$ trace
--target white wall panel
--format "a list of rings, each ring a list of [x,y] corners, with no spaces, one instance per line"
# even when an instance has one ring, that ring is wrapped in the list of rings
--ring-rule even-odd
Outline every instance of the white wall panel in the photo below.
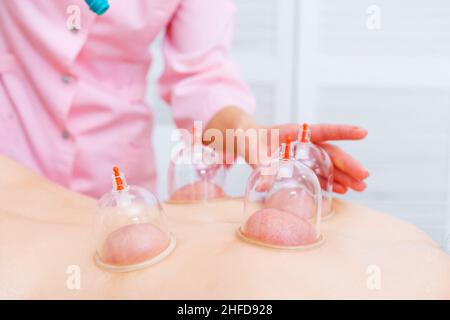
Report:
[[[297,92],[299,109],[297,113],[299,122],[306,117],[318,122],[352,123],[366,127],[370,134],[364,142],[339,143],[347,150],[359,158],[371,172],[367,191],[361,194],[350,192],[345,198],[359,202],[410,221],[429,233],[438,241],[443,244],[450,235],[449,223],[450,105],[450,46],[450,2],[441,0],[381,0],[377,1],[359,0],[303,0],[298,10],[300,25],[297,41],[299,54]],[[368,6],[377,4],[381,14],[380,30],[370,30],[366,25]]]

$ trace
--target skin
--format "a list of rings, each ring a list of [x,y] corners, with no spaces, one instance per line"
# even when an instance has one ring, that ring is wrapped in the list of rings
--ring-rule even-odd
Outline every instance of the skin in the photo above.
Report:
[[[328,142],[331,141],[354,140],[363,140],[367,135],[367,130],[356,126],[335,124],[315,124],[311,126],[311,141],[316,144],[324,148],[332,160],[334,167],[334,178],[333,191],[340,194],[344,194],[350,189],[360,192],[365,190],[366,186],[365,179],[369,177],[369,172],[358,161],[338,147]],[[284,142],[287,137],[297,137],[298,131],[301,125],[292,123],[272,126],[268,126],[257,123],[253,117],[241,109],[233,106],[229,106],[224,108],[213,117],[208,124],[205,129],[217,129],[225,136],[225,129],[241,129],[246,130],[251,128],[256,129],[280,130],[280,140]],[[224,151],[228,154],[232,154],[243,157],[249,162],[250,154],[257,154],[257,150],[250,150],[247,143],[245,150],[237,150],[235,141],[234,148],[226,145],[224,140]],[[270,145],[270,139],[268,139],[268,145]],[[207,144],[212,141],[204,141]]]
[[[313,217],[316,213],[316,206],[313,198],[309,196],[302,189],[284,189],[280,190],[275,193],[265,201],[265,206],[268,208],[273,208],[296,215],[297,216],[306,219]]]
[[[198,181],[191,184],[185,185],[180,188],[173,193],[170,197],[170,201],[190,201],[209,200],[221,198],[225,197],[224,191],[218,186],[214,184],[207,181]]]
[[[141,223],[143,224],[131,224],[118,229],[109,234],[104,243],[102,253],[102,258],[104,263],[112,265],[123,266],[137,264],[156,257],[161,253],[169,246],[170,240],[169,236],[156,227],[151,224]]]
[[[96,200],[67,190],[48,181],[17,164],[0,156],[0,299],[352,299],[450,299],[450,257],[426,234],[414,226],[394,217],[351,203],[339,201],[334,202],[335,217],[321,223],[321,232],[325,240],[321,245],[307,250],[283,250],[257,246],[242,240],[236,233],[243,222],[243,202],[239,199],[207,202],[201,204],[163,205],[169,228],[177,241],[176,249],[160,262],[145,269],[127,273],[111,273],[98,268],[94,260],[95,246],[92,240],[92,219],[96,214]],[[367,287],[368,280],[377,275],[377,269],[381,274],[381,288],[376,290]],[[75,270],[81,272],[81,287],[76,290],[70,288]]]
[[[279,246],[294,247],[308,245],[314,243],[317,239],[317,235],[314,226],[306,220],[297,215],[281,210],[270,208],[266,208],[257,211],[251,215],[245,224],[243,231],[244,234],[247,238],[271,245]]]

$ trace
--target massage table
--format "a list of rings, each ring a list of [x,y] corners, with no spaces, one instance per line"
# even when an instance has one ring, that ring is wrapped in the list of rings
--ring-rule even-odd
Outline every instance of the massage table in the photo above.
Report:
[[[236,234],[243,216],[242,199],[230,199],[200,204],[163,204],[168,224],[177,241],[176,249],[162,261],[145,269],[128,273],[112,273],[99,268],[93,260],[95,250],[92,238],[92,223],[96,210],[96,200],[67,190],[41,177],[8,159],[0,156],[0,299],[423,299],[450,299],[450,257],[425,233],[407,222],[350,202],[334,200],[335,215],[330,219],[322,222],[323,243],[315,248],[300,250],[284,250],[261,247],[244,241]],[[70,286],[73,270],[79,270],[79,287]]]

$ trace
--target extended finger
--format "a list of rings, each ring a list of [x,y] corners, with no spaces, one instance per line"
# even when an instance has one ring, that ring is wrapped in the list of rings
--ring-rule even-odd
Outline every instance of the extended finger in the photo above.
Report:
[[[335,167],[353,178],[360,181],[365,179],[369,176],[369,172],[356,160],[351,156],[338,147],[334,145],[326,143],[323,143],[319,145],[326,150],[325,151],[329,154],[332,161]]]

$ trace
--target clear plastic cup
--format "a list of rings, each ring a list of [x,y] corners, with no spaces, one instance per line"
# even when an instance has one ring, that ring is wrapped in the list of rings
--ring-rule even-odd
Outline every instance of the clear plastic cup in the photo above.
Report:
[[[103,196],[99,201],[95,221],[94,230],[96,249],[95,260],[100,267],[109,271],[120,272],[127,272],[145,268],[162,260],[172,252],[176,244],[176,240],[169,231],[162,207],[156,197],[148,191],[140,187],[127,185],[123,176],[118,174],[113,176],[114,189]]]
[[[332,216],[333,212],[333,196],[332,196],[334,173],[333,163],[327,153],[322,148],[310,142],[310,130],[308,125],[304,124],[300,132],[298,141],[294,146],[294,157],[299,161],[308,167],[316,174],[322,189],[322,193],[323,197],[322,202],[322,218],[328,218]]]
[[[269,166],[265,167],[261,166],[255,169],[248,180],[244,202],[244,217],[239,232],[241,238],[256,244],[278,248],[304,248],[314,246],[321,242],[322,238],[320,227],[321,216],[322,194],[318,179],[312,170],[289,156],[273,160]],[[286,144],[282,146],[282,154],[286,148]]]
[[[168,186],[169,202],[183,202],[206,201],[225,198],[226,195],[223,189],[225,183],[226,171],[217,152],[211,148],[201,144],[201,140],[197,142],[187,139],[180,150],[173,155],[170,162],[168,172]]]

